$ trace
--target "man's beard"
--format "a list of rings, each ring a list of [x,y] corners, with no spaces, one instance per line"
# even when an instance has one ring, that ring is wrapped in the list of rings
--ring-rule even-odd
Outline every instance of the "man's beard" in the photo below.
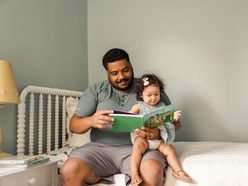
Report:
[[[130,79],[129,78],[125,78],[120,81],[117,82],[117,85],[116,85],[108,78],[109,81],[112,86],[113,87],[118,90],[129,90],[131,87],[133,83],[134,75],[133,69],[132,68],[132,73],[131,80],[128,85],[128,86],[124,88],[120,88],[118,85],[118,83],[122,82],[123,81],[129,81]]]

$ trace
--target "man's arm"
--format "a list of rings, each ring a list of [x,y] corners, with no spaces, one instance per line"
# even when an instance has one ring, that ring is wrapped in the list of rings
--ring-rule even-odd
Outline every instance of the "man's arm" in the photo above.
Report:
[[[94,115],[87,117],[83,117],[75,113],[71,119],[69,129],[72,133],[82,134],[87,132],[87,131],[93,127],[95,128],[104,129],[108,127],[107,125],[112,125],[114,120],[114,118],[109,117],[109,113],[110,114],[114,112],[111,110],[100,110],[102,111],[97,111]]]

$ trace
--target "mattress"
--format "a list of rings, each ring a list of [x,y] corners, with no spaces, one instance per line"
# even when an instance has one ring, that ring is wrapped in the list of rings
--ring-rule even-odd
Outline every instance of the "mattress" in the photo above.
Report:
[[[172,172],[171,168],[167,168],[167,175],[165,185],[168,186],[187,186],[191,185],[204,186],[248,186],[248,178],[247,174],[248,170],[248,143],[240,143],[218,142],[174,142],[172,145],[175,147],[177,156],[181,164],[183,169],[191,178],[193,182],[192,184],[187,184],[177,180],[172,176],[171,177]]]

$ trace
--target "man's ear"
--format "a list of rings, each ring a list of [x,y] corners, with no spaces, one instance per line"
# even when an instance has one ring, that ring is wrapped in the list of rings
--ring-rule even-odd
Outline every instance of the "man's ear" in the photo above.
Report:
[[[111,75],[108,73],[110,73],[108,68],[105,72],[106,72],[107,76]]]
[[[108,67],[106,71],[107,76],[109,76]],[[108,65],[108,64],[107,63],[107,65]]]

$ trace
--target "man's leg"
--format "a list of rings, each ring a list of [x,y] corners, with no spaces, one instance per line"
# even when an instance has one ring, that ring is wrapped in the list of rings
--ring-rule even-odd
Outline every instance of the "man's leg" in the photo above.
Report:
[[[83,160],[76,158],[69,158],[64,164],[61,170],[61,176],[62,186],[84,186],[88,185],[85,183],[91,184],[95,183],[101,180],[101,178],[97,177],[95,173],[91,168],[91,167],[86,164]]]
[[[139,185],[142,186],[161,186],[163,185],[163,181],[164,169],[161,163],[161,162],[158,161],[154,159],[147,159],[143,161],[140,166],[140,174],[143,180],[143,182]]]

